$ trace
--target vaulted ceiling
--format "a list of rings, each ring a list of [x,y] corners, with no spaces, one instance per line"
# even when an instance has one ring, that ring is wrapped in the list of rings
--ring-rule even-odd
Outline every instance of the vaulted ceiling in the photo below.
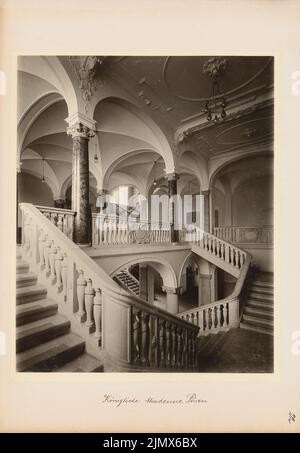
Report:
[[[24,171],[34,167],[34,173],[40,173],[42,157],[46,159],[46,176],[59,196],[71,174],[72,140],[66,133],[66,118],[77,109],[96,121],[96,136],[90,140],[90,167],[94,186],[112,188],[121,183],[135,184],[138,190],[146,194],[154,181],[173,169],[182,175],[182,191],[192,186],[206,188],[212,175],[226,163],[253,154],[273,153],[273,60],[268,57],[244,57],[222,56],[226,66],[220,78],[220,90],[227,103],[225,119],[216,124],[207,120],[204,110],[205,102],[212,97],[212,79],[204,71],[204,66],[211,56],[121,56],[93,57],[90,71],[87,57],[40,57],[24,56],[19,58],[18,95],[18,146]],[[88,103],[83,93],[87,86],[90,90]],[[94,162],[94,153],[99,155],[99,160]]]

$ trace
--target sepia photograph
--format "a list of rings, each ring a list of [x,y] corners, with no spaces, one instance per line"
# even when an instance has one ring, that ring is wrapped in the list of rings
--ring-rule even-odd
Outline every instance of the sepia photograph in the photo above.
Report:
[[[17,60],[17,153],[16,372],[99,373],[113,372],[166,373],[274,373],[274,261],[273,257],[274,127],[274,56],[224,55],[139,56],[129,55],[18,55]]]

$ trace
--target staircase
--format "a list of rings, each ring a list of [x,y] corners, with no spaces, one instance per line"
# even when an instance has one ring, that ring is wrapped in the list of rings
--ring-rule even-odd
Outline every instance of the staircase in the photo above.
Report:
[[[130,292],[133,294],[138,296],[140,293],[140,289],[139,282],[127,269],[123,269],[116,274],[114,278],[119,283]]]
[[[71,323],[67,318],[58,313],[58,304],[53,300],[47,298],[47,288],[38,283],[37,275],[30,271],[29,264],[19,255],[17,261],[17,283],[16,298],[17,302],[16,315],[16,333],[17,371],[26,372],[103,372],[103,367],[101,363],[85,351],[85,341],[70,331]]]
[[[241,373],[250,372],[273,372],[273,336],[238,328],[234,328],[227,332],[220,332],[216,334],[210,334],[206,336],[200,336],[197,341],[197,368],[199,372]]]
[[[273,296],[274,292],[273,287],[273,282],[270,278],[267,280],[258,275],[252,282],[248,294],[248,299],[243,314],[240,326],[243,329],[251,330],[256,332],[273,335],[274,323]]]

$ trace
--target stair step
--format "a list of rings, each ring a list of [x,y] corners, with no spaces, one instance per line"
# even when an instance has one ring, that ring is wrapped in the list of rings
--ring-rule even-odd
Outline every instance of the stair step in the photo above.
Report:
[[[268,303],[261,302],[263,301],[249,300],[247,303],[246,307],[248,307],[262,309],[266,311],[273,312],[273,304],[266,302]]]
[[[58,372],[91,372],[89,373],[96,372],[103,372],[104,368],[102,364],[96,359],[90,355],[86,353],[85,353],[76,358],[56,370]]]
[[[274,285],[273,281],[265,281],[256,279],[254,280],[253,281],[253,285],[260,286],[258,287],[273,289]]]
[[[34,301],[46,298],[47,290],[43,285],[36,284],[36,285],[29,286],[20,288],[17,288],[16,293],[16,301],[17,305],[25,304]]]
[[[76,335],[69,333],[37,346],[20,353],[17,357],[17,371],[30,372],[30,371],[43,372],[51,372],[55,371],[60,367],[72,360],[73,360],[83,353],[85,349],[85,343],[81,338]]]
[[[250,291],[248,295],[248,298],[254,300],[258,300],[271,303],[273,302],[273,296],[271,295],[263,294],[252,291]]]
[[[252,316],[244,314],[242,319],[243,323],[255,325],[261,327],[263,327],[267,329],[273,329],[273,322],[272,320],[262,319],[255,316]]]
[[[37,275],[31,272],[27,272],[25,273],[17,273],[16,280],[16,284],[17,288],[32,286],[33,286],[36,284],[37,280]]]
[[[253,331],[259,333],[261,333],[269,335],[273,335],[273,331],[271,330],[269,330],[259,327],[248,324],[244,324],[243,322],[241,323],[240,324],[240,328],[247,330]]]
[[[268,296],[273,296],[274,292],[274,288],[264,288],[264,287],[253,284],[252,286],[251,284],[251,291],[253,291],[260,294],[266,294]]]
[[[21,259],[17,259],[16,268],[16,270],[17,274],[21,273],[25,273],[29,271],[29,264],[25,261]]]
[[[42,319],[46,318],[53,315],[57,313],[58,306],[53,300],[49,299],[43,299],[40,301],[36,301],[28,303],[25,305],[21,305],[17,306],[16,311],[16,325],[19,326],[33,322]]]
[[[21,326],[17,328],[16,335],[16,345],[17,353],[21,352],[45,342],[53,339],[61,335],[68,333],[71,323],[64,317],[57,314],[42,320],[38,320]]]
[[[244,314],[247,315],[254,316],[259,318],[263,318],[271,320],[273,320],[273,312],[264,310],[260,308],[259,309],[251,307],[250,308],[249,305],[245,308]]]

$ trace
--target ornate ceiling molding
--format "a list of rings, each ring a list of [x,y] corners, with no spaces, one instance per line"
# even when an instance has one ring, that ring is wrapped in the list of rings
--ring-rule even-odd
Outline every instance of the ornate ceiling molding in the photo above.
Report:
[[[259,134],[257,127],[255,129],[254,125],[266,121],[270,120],[274,121],[274,116],[264,116],[261,117],[245,121],[225,129],[217,135],[216,134],[215,140],[218,145],[227,146],[233,146],[243,144],[254,138],[256,140],[263,140],[273,136],[273,130],[270,130],[263,134]],[[230,132],[242,128],[244,130],[237,136],[245,138],[235,140],[227,141],[221,140],[219,139]]]
[[[202,102],[213,99],[211,96],[202,97],[198,97],[193,98],[176,93],[170,86],[168,79],[168,71],[170,60],[174,57],[168,56],[165,61],[163,66],[162,73],[162,77],[165,84],[169,92],[175,97],[179,99],[184,101],[195,102]],[[272,61],[271,56],[268,60],[259,71],[247,80],[234,88],[230,90],[224,91],[223,90],[222,95],[227,96],[231,94],[235,93],[241,90],[247,86],[260,76]],[[214,70],[213,65],[208,62],[214,58],[207,57],[208,59],[206,63],[205,63],[213,75]],[[217,65],[221,67],[223,66]]]
[[[102,83],[99,77],[96,77],[98,67],[103,64],[104,60],[108,57],[102,56],[69,56],[68,59],[75,73],[78,80],[83,99],[85,103],[85,113],[87,113],[89,108],[89,102],[97,88],[98,83]]]

